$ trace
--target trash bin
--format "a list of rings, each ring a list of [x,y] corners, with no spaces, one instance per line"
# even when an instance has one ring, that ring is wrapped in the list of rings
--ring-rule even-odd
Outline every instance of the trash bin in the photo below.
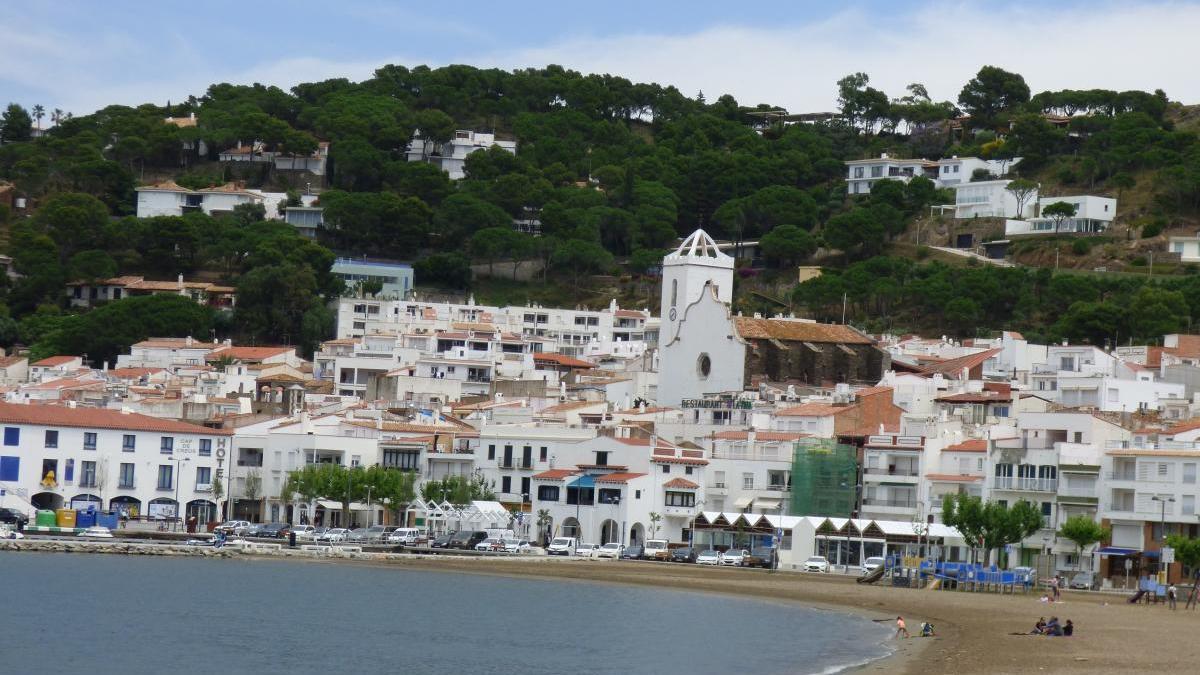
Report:
[[[61,528],[76,528],[76,512],[71,509],[58,509],[56,513],[57,515],[57,526]]]
[[[40,510],[36,512],[35,521],[35,525],[41,527],[57,527],[57,520],[55,512],[51,510]]]
[[[296,544],[296,534],[294,530],[289,530],[288,537],[289,547],[295,548]]]
[[[119,525],[119,517],[116,511],[102,511],[97,513],[97,525],[105,527],[115,531]]]
[[[86,528],[94,526],[97,524],[97,520],[96,516],[97,512],[93,509],[82,509],[76,511],[75,526],[79,528]]]

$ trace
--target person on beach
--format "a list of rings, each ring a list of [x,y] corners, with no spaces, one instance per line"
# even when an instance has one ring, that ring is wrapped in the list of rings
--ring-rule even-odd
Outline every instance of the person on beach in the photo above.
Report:
[[[1177,594],[1177,590],[1175,585],[1171,584],[1167,590],[1167,597],[1169,604],[1169,608],[1172,610],[1176,610]]]
[[[1036,622],[1035,627],[1031,634],[1036,634],[1038,635],[1043,634],[1046,626],[1046,622],[1044,617],[1040,617],[1038,621]]]
[[[1062,635],[1068,637],[1073,635],[1073,625],[1072,621],[1068,619],[1062,629]]]
[[[921,637],[931,637],[935,636],[934,627],[932,623],[928,622],[922,622],[921,627],[921,631],[920,633]]]
[[[1048,623],[1046,625],[1043,631],[1043,634],[1049,636],[1063,636],[1063,629],[1059,622],[1058,617],[1052,616]]]
[[[905,620],[899,615],[896,620],[897,629],[896,631],[895,638],[899,638],[902,633],[904,638],[908,638],[911,636],[907,630]]]
[[[1060,599],[1061,595],[1061,576],[1056,574],[1053,580],[1052,593],[1053,600],[1057,603]]]

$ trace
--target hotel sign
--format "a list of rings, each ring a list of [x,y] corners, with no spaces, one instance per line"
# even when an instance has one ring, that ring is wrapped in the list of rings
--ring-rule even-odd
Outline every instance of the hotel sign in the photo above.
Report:
[[[683,399],[680,407],[687,408],[714,409],[742,409],[747,410],[752,409],[752,402],[748,400],[722,399]]]

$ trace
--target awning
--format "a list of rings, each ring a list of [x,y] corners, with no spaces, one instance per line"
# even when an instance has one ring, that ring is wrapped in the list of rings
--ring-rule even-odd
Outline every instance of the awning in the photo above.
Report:
[[[1103,547],[1097,550],[1097,554],[1101,556],[1119,555],[1124,556],[1136,555],[1141,552],[1139,550],[1130,548],[1110,547]]]
[[[343,503],[329,500],[317,500],[318,505],[328,510],[333,510],[340,511]],[[368,510],[366,505],[363,503],[355,502],[350,504],[350,510],[355,511],[364,511]]]
[[[780,499],[773,499],[765,498],[763,499],[756,499],[754,502],[756,509],[763,510],[771,510],[779,508],[780,504]]]
[[[755,499],[751,496],[745,496],[737,498],[734,503],[734,507],[738,509],[744,509],[748,507]]]
[[[567,485],[568,488],[572,487],[579,488],[593,488],[595,485],[595,476],[586,473]]]

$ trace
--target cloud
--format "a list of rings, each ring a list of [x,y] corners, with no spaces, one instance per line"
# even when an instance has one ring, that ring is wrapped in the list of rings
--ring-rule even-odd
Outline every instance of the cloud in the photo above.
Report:
[[[969,3],[937,3],[910,10],[847,9],[801,24],[715,26],[682,34],[648,30],[617,35],[551,39],[539,45],[496,48],[502,36],[457,39],[461,47],[447,54],[444,41],[423,50],[419,39],[405,39],[403,49],[338,43],[349,58],[283,55],[318,51],[290,49],[286,39],[252,45],[220,43],[220,34],[165,31],[165,40],[151,44],[114,31],[91,36],[86,40],[35,21],[35,30],[17,29],[17,23],[0,20],[0,90],[32,105],[36,96],[49,107],[61,107],[81,114],[108,104],[177,101],[216,82],[275,84],[282,87],[334,77],[364,79],[382,63],[427,64],[467,63],[484,67],[525,68],[555,63],[588,73],[612,73],[632,80],[674,85],[689,96],[703,90],[709,100],[728,92],[744,104],[771,103],[797,112],[832,110],[836,104],[836,80],[853,71],[868,72],[872,85],[898,97],[910,82],[923,82],[935,99],[954,100],[963,84],[983,65],[992,64],[1023,74],[1033,91],[1064,88],[1163,89],[1175,100],[1200,103],[1200,79],[1194,76],[1193,36],[1200,28],[1200,4],[1171,2],[1139,5],[1089,3],[1073,6],[987,6]]]

